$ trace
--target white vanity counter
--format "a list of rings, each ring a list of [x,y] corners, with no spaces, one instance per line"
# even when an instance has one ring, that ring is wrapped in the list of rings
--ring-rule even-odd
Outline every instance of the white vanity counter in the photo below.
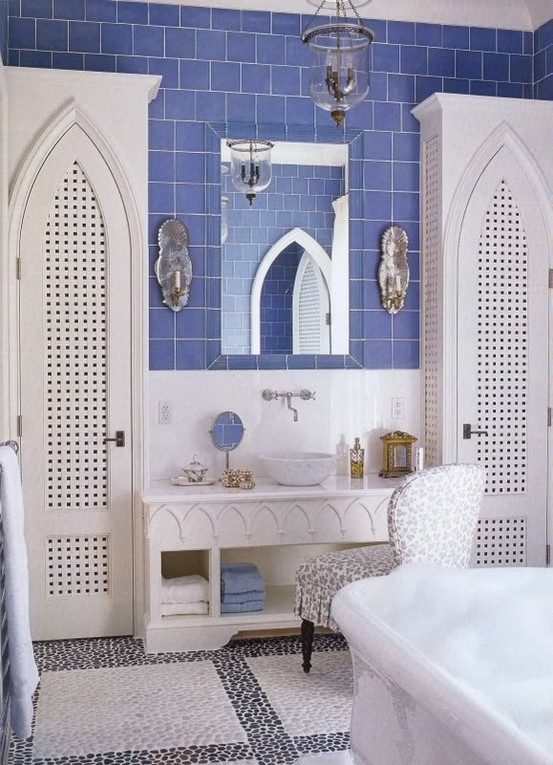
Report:
[[[220,483],[209,486],[174,486],[168,481],[159,481],[143,491],[147,599],[144,630],[146,651],[153,652],[220,648],[238,631],[299,627],[299,619],[293,615],[294,576],[297,566],[306,559],[329,549],[387,540],[387,507],[389,498],[398,481],[370,475],[362,480],[333,475],[321,485],[301,487],[282,486],[268,479],[256,478],[256,487],[250,490],[224,488]],[[257,565],[264,579],[266,588],[264,611],[220,614],[220,565],[225,562],[251,562]],[[204,616],[161,616],[161,582],[162,560],[170,575],[199,573],[209,581],[210,599],[209,614]]]
[[[169,480],[160,480],[152,482],[151,486],[142,492],[144,503],[161,502],[171,502],[175,500],[196,501],[207,498],[222,501],[230,499],[275,498],[281,499],[305,497],[344,496],[357,496],[360,491],[365,494],[379,494],[384,492],[388,495],[398,483],[397,479],[387,479],[379,477],[378,474],[371,474],[362,479],[352,479],[348,476],[330,476],[324,483],[313,486],[283,486],[267,477],[256,478],[256,488],[248,490],[224,487],[220,482],[210,485],[196,485],[192,484],[185,486],[172,485]]]

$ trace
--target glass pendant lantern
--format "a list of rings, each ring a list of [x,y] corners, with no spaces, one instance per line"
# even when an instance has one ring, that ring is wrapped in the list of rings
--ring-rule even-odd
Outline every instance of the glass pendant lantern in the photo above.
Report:
[[[272,174],[271,167],[271,150],[274,144],[268,141],[255,139],[238,139],[227,141],[231,156],[231,164],[230,171],[232,184],[239,192],[245,192],[250,206],[258,193],[268,187],[271,181]]]
[[[330,112],[338,128],[345,118],[345,112],[362,101],[369,91],[369,47],[374,38],[373,32],[362,24],[352,0],[333,0],[337,16],[335,22],[310,28],[306,28],[302,34],[302,41],[308,45],[311,52],[310,75],[310,96],[319,107]],[[346,18],[347,11],[352,11],[356,18],[355,23],[347,23]],[[314,17],[328,4],[327,0],[321,0]],[[360,7],[371,1],[357,2]],[[313,0],[307,0],[313,4]]]

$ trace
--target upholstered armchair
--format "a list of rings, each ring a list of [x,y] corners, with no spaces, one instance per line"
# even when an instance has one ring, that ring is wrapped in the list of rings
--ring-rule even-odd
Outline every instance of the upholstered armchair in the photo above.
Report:
[[[371,544],[364,547],[324,554],[311,558],[301,565],[296,572],[295,613],[301,617],[303,668],[306,673],[310,671],[314,626],[322,626],[335,630],[339,629],[331,615],[331,603],[336,592],[345,585],[363,578],[386,575],[396,566],[415,561],[426,561],[445,566],[460,567],[468,566],[486,479],[486,471],[482,466],[467,464],[450,464],[427,469],[408,475],[394,491],[388,505],[389,543]]]

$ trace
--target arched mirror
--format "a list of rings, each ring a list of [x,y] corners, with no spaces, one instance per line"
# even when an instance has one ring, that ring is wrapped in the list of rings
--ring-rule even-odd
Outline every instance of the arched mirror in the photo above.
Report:
[[[212,428],[210,432],[212,441],[214,445],[217,449],[226,453],[226,460],[225,469],[229,470],[229,453],[237,448],[240,444],[243,438],[244,432],[244,427],[241,418],[234,412],[228,410],[218,414],[214,420]]]

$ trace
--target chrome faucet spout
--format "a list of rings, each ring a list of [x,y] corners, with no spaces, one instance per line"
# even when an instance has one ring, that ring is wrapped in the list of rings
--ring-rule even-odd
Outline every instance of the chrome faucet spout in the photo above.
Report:
[[[293,418],[294,422],[298,422],[298,414],[297,409],[293,408],[291,404],[291,400],[293,395],[292,392],[287,392],[286,395],[288,409],[290,409],[293,413]]]

